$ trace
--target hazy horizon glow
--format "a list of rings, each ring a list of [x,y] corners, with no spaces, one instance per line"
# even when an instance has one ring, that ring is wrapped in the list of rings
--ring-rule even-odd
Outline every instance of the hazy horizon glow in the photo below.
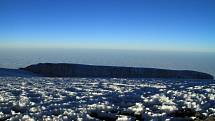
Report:
[[[39,49],[4,49],[0,48],[0,68],[19,68],[28,66],[32,64],[43,63],[76,63],[80,64],[99,65],[125,66],[132,67],[141,67],[158,68],[178,70],[193,70],[202,72],[206,72],[215,76],[215,53],[206,53],[180,52],[164,51],[166,52],[160,51],[138,51],[114,50],[106,49],[108,50],[96,49]]]
[[[182,51],[215,52],[215,33],[215,13],[215,1],[211,0],[171,0],[105,0],[70,0],[59,1],[61,0],[40,0],[36,1],[32,0],[21,0],[17,1],[13,0],[0,0],[0,48],[81,48],[104,49],[116,49],[139,50],[149,50]]]

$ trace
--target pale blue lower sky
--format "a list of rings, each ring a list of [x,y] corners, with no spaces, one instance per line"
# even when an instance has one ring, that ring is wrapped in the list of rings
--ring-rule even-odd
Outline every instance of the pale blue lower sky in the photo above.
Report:
[[[50,63],[76,63],[85,64],[104,65],[127,66],[148,67],[163,68],[170,69],[189,70],[193,70],[202,72],[206,72],[215,75],[215,53],[181,52],[144,51],[132,51],[118,50],[114,50],[84,49],[4,49],[0,48],[0,67],[9,68],[18,68],[28,66],[32,64],[43,63],[47,62]]]

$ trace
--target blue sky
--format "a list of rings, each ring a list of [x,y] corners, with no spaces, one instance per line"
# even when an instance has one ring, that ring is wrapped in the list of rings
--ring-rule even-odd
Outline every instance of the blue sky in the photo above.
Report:
[[[0,0],[0,47],[3,48],[93,48],[98,49],[102,48],[107,49],[156,50],[181,51],[215,52],[215,0]]]

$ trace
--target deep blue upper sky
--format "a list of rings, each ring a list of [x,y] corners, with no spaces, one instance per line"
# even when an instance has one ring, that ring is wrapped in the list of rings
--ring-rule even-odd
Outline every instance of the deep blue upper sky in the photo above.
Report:
[[[60,48],[94,48],[117,49],[132,49],[155,50],[198,51],[206,51],[215,52],[215,0],[0,0],[0,47],[3,48]]]

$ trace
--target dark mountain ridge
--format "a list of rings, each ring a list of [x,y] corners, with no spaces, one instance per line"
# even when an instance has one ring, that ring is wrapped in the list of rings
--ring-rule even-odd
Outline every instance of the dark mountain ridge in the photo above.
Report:
[[[130,67],[110,66],[104,66],[88,65],[78,64],[58,63],[38,63],[40,64],[31,65],[27,67],[23,68],[19,68],[22,70],[28,71],[47,77],[91,77],[116,78],[164,78],[185,79],[213,79],[213,76],[209,74],[201,72],[194,71],[188,70],[170,70],[166,69],[148,68]]]
[[[0,68],[0,77],[37,77],[41,76],[28,71],[18,69],[14,69]]]

